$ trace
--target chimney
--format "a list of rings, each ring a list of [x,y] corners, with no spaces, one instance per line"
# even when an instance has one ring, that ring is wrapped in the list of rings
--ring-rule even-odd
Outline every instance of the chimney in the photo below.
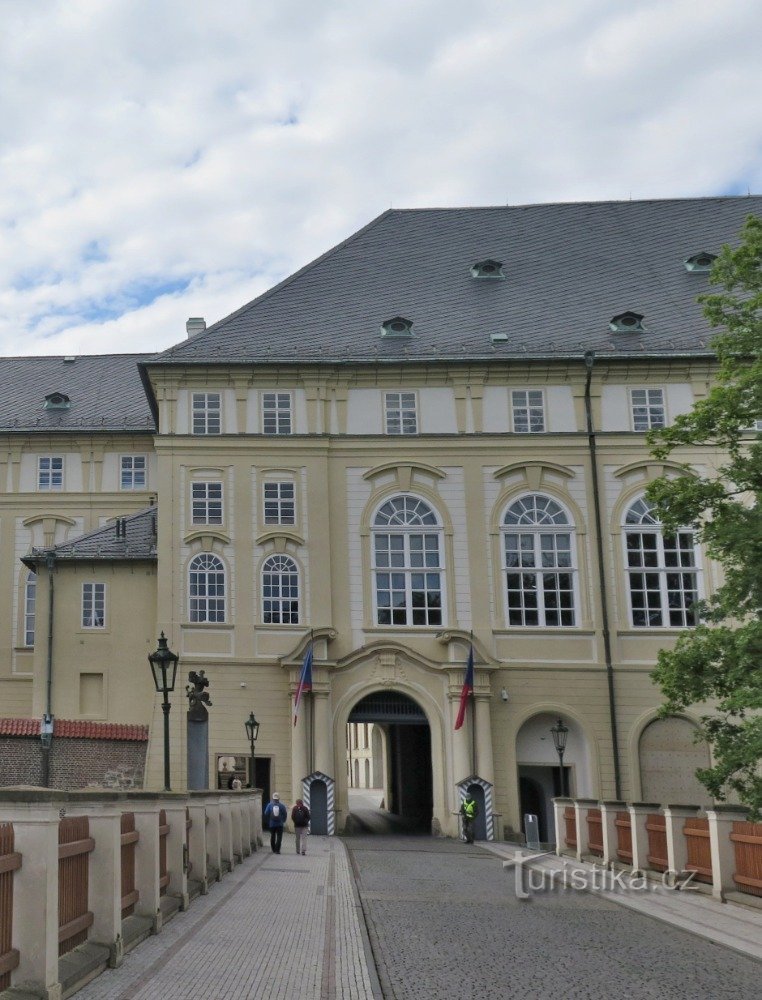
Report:
[[[203,332],[206,328],[206,320],[202,317],[190,317],[186,323],[186,331],[189,338]]]

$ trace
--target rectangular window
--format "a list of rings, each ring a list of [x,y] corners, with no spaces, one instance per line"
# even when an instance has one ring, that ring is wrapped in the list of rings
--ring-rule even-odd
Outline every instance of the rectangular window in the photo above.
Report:
[[[262,396],[262,428],[264,434],[275,435],[292,434],[292,398],[290,392],[264,392]]]
[[[105,628],[105,583],[84,583],[82,593],[82,628]]]
[[[412,392],[386,392],[385,397],[385,421],[386,433],[391,435],[404,434],[417,434],[416,394]]]
[[[24,599],[24,624],[25,646],[29,647],[33,647],[35,643],[36,592],[36,582],[37,578],[35,573],[30,571],[26,581]]]
[[[63,490],[64,461],[62,456],[40,456],[38,459],[38,489],[48,491]]]
[[[207,392],[209,393],[192,393],[192,434],[197,435],[215,435],[221,433],[221,393]]]
[[[291,525],[295,524],[295,487],[293,482],[264,482],[264,523],[269,524]]]
[[[192,482],[191,487],[192,511],[192,524],[220,525],[223,523],[222,482]]]
[[[663,389],[657,388],[650,389],[634,389],[630,390],[633,431],[646,431],[650,429],[664,427],[666,423],[664,393]]]
[[[538,433],[545,432],[544,405],[543,390],[511,390],[513,432],[518,433]]]
[[[146,456],[121,456],[120,481],[120,488],[124,490],[141,489],[146,488]]]

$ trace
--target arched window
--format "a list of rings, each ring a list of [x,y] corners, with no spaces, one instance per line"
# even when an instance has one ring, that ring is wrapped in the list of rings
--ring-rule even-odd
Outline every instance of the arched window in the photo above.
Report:
[[[299,595],[298,570],[294,560],[284,555],[272,555],[265,560],[262,570],[262,588],[263,620],[264,624],[299,624]]]
[[[36,590],[37,580],[37,574],[33,571],[29,571],[25,584],[24,595],[24,645],[28,647],[33,647],[35,643]]]
[[[698,619],[695,603],[698,599],[698,570],[693,530],[680,528],[675,534],[665,534],[653,508],[642,496],[627,509],[624,528],[631,620],[633,627],[685,627],[697,625]]]
[[[215,555],[206,553],[194,556],[189,567],[189,621],[194,622],[224,622],[226,617],[225,606],[225,570],[222,561]]]
[[[377,625],[407,625],[438,626],[442,624],[443,586],[442,532],[439,518],[428,504],[414,496],[402,495],[387,500],[378,510],[373,523],[372,552]]]
[[[547,496],[533,494],[519,498],[509,505],[503,519],[503,565],[506,587],[506,618],[509,626],[569,627],[575,625],[575,548],[573,542],[573,527],[566,512],[559,503]]]

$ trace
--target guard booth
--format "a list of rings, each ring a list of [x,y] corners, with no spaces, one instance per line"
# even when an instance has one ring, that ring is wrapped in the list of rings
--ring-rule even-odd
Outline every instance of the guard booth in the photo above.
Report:
[[[477,803],[477,815],[474,826],[475,840],[495,840],[493,806],[492,784],[474,774],[458,784],[459,800],[461,804],[469,793]]]
[[[334,800],[335,784],[334,779],[322,772],[316,771],[302,779],[302,799],[311,812],[310,828],[311,835],[335,835],[335,821]]]

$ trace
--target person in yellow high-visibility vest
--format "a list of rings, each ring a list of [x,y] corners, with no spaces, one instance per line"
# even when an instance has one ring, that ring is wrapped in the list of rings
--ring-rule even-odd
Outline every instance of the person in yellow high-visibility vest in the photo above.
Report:
[[[478,805],[470,793],[467,794],[461,805],[460,812],[463,819],[463,833],[467,843],[473,844],[474,840],[474,827],[475,819],[478,814]]]

